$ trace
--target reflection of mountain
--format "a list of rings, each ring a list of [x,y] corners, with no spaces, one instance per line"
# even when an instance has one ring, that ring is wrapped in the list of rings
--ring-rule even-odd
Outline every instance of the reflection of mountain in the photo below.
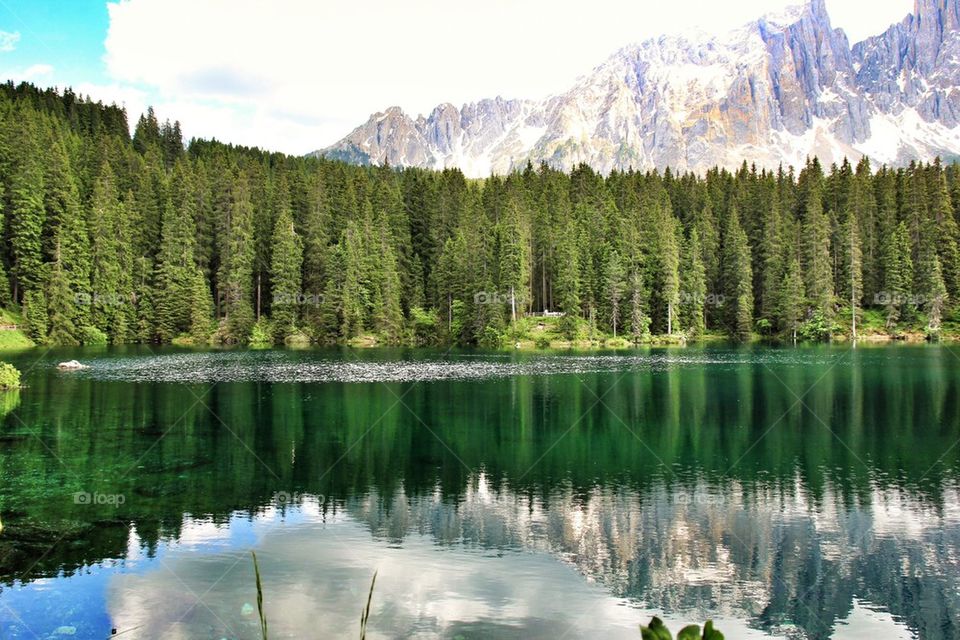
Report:
[[[420,532],[446,546],[547,551],[618,595],[666,610],[727,612],[770,631],[795,623],[811,637],[821,637],[860,600],[888,610],[924,637],[957,636],[960,601],[949,580],[960,573],[956,441],[960,433],[960,362],[944,349],[889,349],[676,353],[661,367],[620,376],[614,373],[390,385],[281,385],[236,382],[213,387],[105,382],[35,373],[15,419],[9,416],[0,428],[0,503],[6,528],[0,539],[0,577],[4,582],[56,575],[108,558],[126,558],[131,529],[147,553],[182,536],[187,513],[225,524],[236,511],[261,513],[278,492],[326,495],[326,516],[339,512],[367,525],[377,538],[401,542]],[[123,494],[126,503],[112,508],[73,504],[74,491]],[[784,386],[804,395],[805,409]],[[202,393],[209,411],[194,400]]]
[[[956,636],[960,631],[960,597],[953,585],[960,572],[960,495],[954,488],[944,496],[951,508],[942,511],[922,503],[900,489],[870,491],[861,504],[848,504],[831,486],[815,501],[799,482],[747,488],[736,484],[720,489],[699,481],[686,487],[657,484],[639,494],[596,487],[585,493],[561,487],[547,500],[492,488],[481,473],[456,503],[437,495],[409,496],[400,491],[390,496],[370,495],[347,501],[345,508],[350,515],[367,524],[375,535],[399,540],[409,533],[428,531],[442,544],[464,543],[490,548],[547,551],[568,561],[582,573],[607,585],[615,595],[698,619],[704,614],[750,620],[756,627],[776,631],[793,622],[813,637],[828,637],[836,622],[849,616],[856,600],[880,604],[925,638]]]

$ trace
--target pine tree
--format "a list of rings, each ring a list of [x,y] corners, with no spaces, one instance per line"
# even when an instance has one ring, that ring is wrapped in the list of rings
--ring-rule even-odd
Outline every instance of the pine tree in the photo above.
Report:
[[[510,296],[511,318],[514,323],[527,302],[526,293],[529,289],[530,265],[529,235],[522,221],[520,208],[518,202],[510,201],[498,226],[497,234],[499,246],[499,279],[503,294]]]
[[[933,198],[933,219],[926,224],[935,226],[937,230],[936,236],[937,252],[942,269],[942,277],[948,293],[955,300],[960,294],[960,245],[960,228],[955,217],[950,194],[944,173],[937,166],[936,191]]]
[[[634,270],[629,279],[629,294],[631,314],[630,315],[630,331],[634,342],[638,342],[650,336],[650,329],[651,319],[645,310],[646,298],[647,298],[642,274],[639,270]]]
[[[775,317],[780,287],[782,283],[784,274],[781,217],[781,204],[779,195],[774,191],[771,197],[772,201],[769,205],[764,207],[762,218],[758,231],[759,237],[757,262],[759,266],[759,284],[758,288],[759,298],[757,304],[761,318],[771,320]]]
[[[833,318],[833,279],[830,252],[830,225],[828,216],[823,212],[822,197],[822,188],[819,177],[815,174],[811,178],[804,204],[804,214],[801,227],[802,249],[802,264],[808,305],[817,312],[822,313],[825,318]]]
[[[939,231],[934,225],[927,223],[921,230],[919,254],[914,273],[914,286],[918,304],[928,316],[928,328],[932,331],[939,330],[947,295],[947,290],[943,278],[942,269],[937,251],[936,235]]]
[[[211,323],[213,315],[213,300],[206,279],[201,269],[195,267],[192,279],[190,294],[190,314],[189,333],[194,344],[200,345],[209,343],[211,334]]]
[[[839,234],[840,252],[843,257],[838,285],[844,300],[848,301],[851,307],[851,337],[856,338],[858,320],[860,313],[863,290],[862,247],[860,237],[860,225],[855,212],[851,210],[847,214]]]
[[[626,284],[626,279],[621,258],[617,250],[613,250],[608,253],[604,266],[604,290],[605,314],[614,337],[616,337],[621,318],[621,304]]]
[[[15,297],[22,297],[25,292],[39,289],[42,284],[42,237],[45,220],[43,177],[42,169],[36,157],[25,157],[18,165],[11,176],[10,197],[10,238]],[[28,149],[27,153],[35,153]]]
[[[130,267],[122,257],[127,240],[121,230],[124,218],[122,207],[118,199],[114,182],[114,177],[109,165],[105,163],[95,183],[90,208],[90,238],[92,270],[91,277],[92,301],[92,324],[101,331],[111,336],[113,342],[123,342],[127,307],[132,304],[133,294],[125,275]]]
[[[706,331],[705,316],[705,306],[708,294],[707,287],[706,272],[701,252],[701,248],[698,230],[694,227],[690,232],[690,238],[684,243],[682,265],[680,271],[682,283],[681,288],[681,320],[690,336],[700,336]]]
[[[356,222],[350,219],[341,238],[340,251],[343,267],[343,278],[340,293],[341,336],[346,340],[362,335],[367,325],[366,310],[370,299],[369,292],[363,284],[364,276],[364,250],[361,233]]]
[[[554,278],[553,289],[553,296],[557,302],[559,311],[564,314],[560,322],[560,331],[569,340],[573,340],[576,336],[581,304],[580,296],[579,265],[579,258],[574,231],[568,227],[559,230],[559,236],[556,252],[556,262],[557,270]]]
[[[650,247],[651,251],[648,262],[651,266],[650,280],[653,284],[652,290],[655,310],[664,323],[655,325],[670,335],[681,329],[677,314],[680,296],[678,222],[672,215],[666,205],[661,202],[657,207],[653,224],[654,239]]]
[[[727,217],[727,222],[723,237],[723,260],[725,308],[727,309],[726,320],[730,334],[740,340],[746,340],[750,337],[753,327],[753,305],[751,256],[746,234],[740,224],[738,210],[732,205]]]
[[[403,313],[401,305],[402,288],[397,266],[394,250],[387,240],[387,235],[381,235],[379,280],[377,288],[377,303],[375,307],[373,322],[375,330],[387,343],[396,344],[400,342],[403,336],[404,322]]]
[[[303,218],[301,235],[303,239],[303,261],[302,282],[305,295],[315,299],[317,303],[308,305],[304,308],[303,321],[316,338],[325,333],[322,327],[323,308],[330,303],[324,298],[330,276],[329,253],[331,219],[325,185],[320,174],[310,177],[307,188],[307,203]]]
[[[884,307],[886,318],[886,326],[888,331],[893,329],[897,323],[910,314],[910,290],[913,279],[913,268],[910,254],[911,250],[908,229],[905,223],[901,222],[885,239],[883,247],[884,283],[884,291],[878,300]]]
[[[250,201],[246,176],[239,176],[233,186],[230,206],[226,209],[226,218],[223,224],[224,241],[221,250],[221,263],[218,275],[218,286],[225,314],[224,321],[227,341],[245,343],[248,339],[254,323],[254,316],[252,303],[253,293],[253,265],[255,257],[255,251],[253,239],[253,207]]]
[[[800,260],[795,257],[788,261],[787,270],[784,276],[778,299],[777,315],[779,327],[796,341],[798,329],[803,317],[803,312],[805,305],[804,287]]]
[[[57,259],[51,266],[49,278],[46,289],[47,311],[47,331],[46,340],[49,344],[67,346],[74,346],[82,343],[84,336],[81,329],[77,327],[73,320],[74,311],[76,307],[75,295],[71,290],[69,280],[61,260]]]
[[[28,337],[37,344],[44,344],[47,340],[48,318],[46,296],[42,290],[34,289],[29,289],[23,293],[22,313],[24,320],[24,330]]]
[[[155,327],[157,338],[162,341],[169,341],[190,328],[190,304],[192,296],[194,271],[196,267],[193,254],[194,232],[193,218],[189,211],[176,209],[169,202],[163,214],[161,237],[161,244],[155,276]]]
[[[277,342],[282,342],[295,333],[296,329],[298,305],[303,295],[301,288],[303,249],[301,240],[295,230],[289,205],[281,204],[274,230],[271,250],[272,258],[270,275],[273,289],[273,303],[271,307],[274,337]]]

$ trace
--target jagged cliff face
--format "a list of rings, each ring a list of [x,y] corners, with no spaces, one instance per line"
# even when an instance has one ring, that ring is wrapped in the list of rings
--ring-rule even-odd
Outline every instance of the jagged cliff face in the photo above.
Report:
[[[334,146],[314,153],[353,162],[432,168],[460,167],[469,177],[507,172],[530,161],[568,169],[582,162],[602,171],[672,167],[700,172],[715,166],[736,167],[745,160],[772,168],[780,164],[802,164],[807,156],[816,155],[826,162],[870,156],[875,162],[899,164],[915,159],[960,155],[960,0],[917,0],[913,14],[883,33],[851,47],[842,30],[832,28],[823,0],[811,0],[808,4],[760,19],[722,37],[663,37],[622,49],[565,93],[540,101],[492,99],[457,107],[447,103],[414,120],[395,107],[376,115]]]

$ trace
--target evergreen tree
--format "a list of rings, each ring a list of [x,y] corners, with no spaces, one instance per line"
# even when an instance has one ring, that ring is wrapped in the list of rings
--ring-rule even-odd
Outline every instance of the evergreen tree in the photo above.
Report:
[[[181,333],[188,331],[190,324],[190,304],[192,297],[193,279],[196,266],[193,254],[194,230],[193,218],[189,211],[176,209],[169,202],[162,219],[161,242],[155,276],[155,323],[156,337],[161,341],[169,341]]]
[[[76,300],[70,286],[66,271],[61,260],[57,259],[51,266],[46,295],[48,307],[47,312],[47,330],[46,341],[53,345],[72,346],[79,345],[83,340],[83,334],[73,321],[74,311],[76,307]]]
[[[803,317],[803,312],[805,305],[804,287],[800,259],[794,258],[788,262],[787,270],[783,280],[778,299],[778,318],[780,328],[796,341],[798,329]]]
[[[213,315],[213,300],[206,279],[201,269],[195,267],[191,283],[190,298],[190,314],[189,333],[194,343],[200,345],[209,343],[211,332],[211,322]]]
[[[621,304],[626,284],[622,261],[619,254],[615,249],[608,253],[604,268],[605,315],[615,338],[621,321]]]
[[[802,264],[808,305],[814,310],[821,313],[827,318],[831,318],[833,313],[833,278],[830,251],[830,225],[828,216],[823,212],[822,197],[822,189],[819,176],[815,174],[810,177],[806,199],[804,203],[804,214],[801,227],[802,249]]]
[[[366,311],[369,299],[369,292],[364,285],[364,250],[361,233],[356,221],[350,220],[342,234],[339,251],[343,267],[343,277],[340,295],[341,336],[345,339],[353,338],[361,335],[365,330],[367,323]]]
[[[572,340],[576,337],[578,319],[581,306],[579,273],[579,258],[575,235],[572,229],[567,227],[559,231],[559,238],[556,251],[556,273],[553,285],[553,296],[557,303],[559,311],[564,314],[560,324],[560,329],[567,339]]]
[[[529,236],[522,222],[519,204],[512,200],[504,211],[504,215],[498,226],[499,260],[499,281],[504,294],[510,296],[511,318],[514,323],[527,303],[527,295],[530,272],[529,257],[530,259]]]
[[[701,253],[701,248],[698,231],[695,227],[690,230],[690,238],[684,243],[682,265],[680,271],[682,280],[681,289],[681,320],[690,336],[700,336],[706,331],[705,316],[705,307],[708,293],[707,288],[706,271]]]
[[[23,293],[36,290],[42,286],[42,266],[43,262],[42,243],[43,230],[45,222],[45,211],[43,201],[43,173],[37,156],[24,158],[15,169],[11,177],[10,196],[10,240],[12,257],[15,297],[22,297]],[[28,149],[26,153],[31,154],[36,151]]]
[[[856,337],[858,320],[860,313],[863,290],[862,247],[860,237],[860,225],[855,212],[851,210],[847,215],[840,234],[840,252],[843,257],[838,285],[842,294],[842,298],[851,304],[851,329],[852,337]]]
[[[727,310],[726,322],[731,335],[740,340],[747,340],[752,333],[753,317],[752,273],[750,250],[746,234],[741,227],[737,208],[732,206],[727,216],[727,222],[723,237],[723,250],[724,294],[725,298],[724,305]]]
[[[226,212],[226,218],[223,225],[225,238],[221,252],[221,263],[218,276],[219,290],[224,310],[224,323],[227,340],[242,343],[247,341],[254,323],[254,316],[252,302],[253,278],[253,265],[255,257],[255,250],[253,240],[253,207],[250,201],[246,179],[240,176],[233,185],[231,202]]]
[[[275,225],[271,249],[272,259],[270,275],[273,289],[273,303],[271,307],[274,337],[277,342],[282,342],[296,331],[297,313],[298,306],[303,294],[301,290],[302,278],[301,268],[303,256],[302,242],[295,230],[289,206],[282,204]]]
[[[649,337],[651,320],[645,309],[646,293],[644,287],[643,277],[639,270],[635,270],[630,277],[629,290],[631,310],[630,321],[630,332],[635,343]]]
[[[48,316],[46,298],[43,290],[29,289],[23,293],[22,312],[24,320],[24,331],[31,340],[38,344],[44,344],[47,340]]]

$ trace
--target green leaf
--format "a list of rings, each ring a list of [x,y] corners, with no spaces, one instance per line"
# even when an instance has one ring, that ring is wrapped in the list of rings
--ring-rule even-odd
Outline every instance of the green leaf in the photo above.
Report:
[[[702,640],[724,640],[724,635],[719,631],[714,629],[712,620],[708,620],[704,627],[703,633]]]
[[[672,637],[669,631],[662,621],[662,620],[657,617],[653,617],[648,627],[640,626],[641,633],[643,640],[672,640]]]
[[[689,625],[678,631],[677,640],[701,640],[700,631],[700,627],[697,625]]]

